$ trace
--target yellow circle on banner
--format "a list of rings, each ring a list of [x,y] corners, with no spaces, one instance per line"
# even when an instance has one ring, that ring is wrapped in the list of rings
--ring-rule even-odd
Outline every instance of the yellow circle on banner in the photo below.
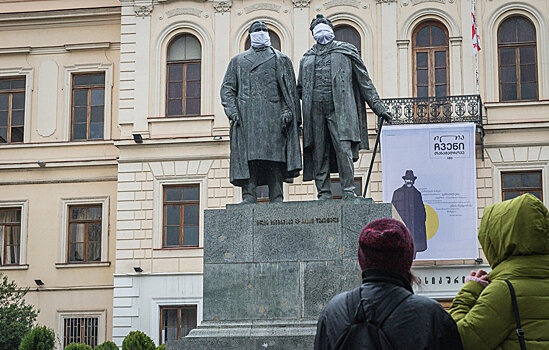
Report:
[[[434,237],[438,230],[439,226],[439,219],[438,215],[434,209],[430,206],[428,205],[423,205],[425,206],[426,214],[426,232],[427,240],[428,240]]]

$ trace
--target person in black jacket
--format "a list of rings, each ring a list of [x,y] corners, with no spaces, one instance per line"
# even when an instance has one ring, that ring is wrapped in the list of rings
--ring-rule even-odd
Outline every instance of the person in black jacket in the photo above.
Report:
[[[459,350],[463,349],[460,337],[455,322],[439,303],[426,297],[414,295],[411,286],[412,275],[411,268],[414,252],[414,246],[411,234],[403,223],[395,219],[383,218],[369,223],[362,231],[359,238],[358,258],[362,270],[363,284],[360,288],[360,297],[367,300],[364,308],[370,315],[383,314],[382,309],[397,295],[404,296],[400,302],[394,302],[394,308],[379,327],[394,350]],[[357,310],[352,301],[355,290],[342,293],[334,297],[325,307],[318,322],[315,343],[315,350],[358,350],[357,345],[349,346],[350,342],[348,338],[358,334],[350,332],[351,326],[355,321]]]

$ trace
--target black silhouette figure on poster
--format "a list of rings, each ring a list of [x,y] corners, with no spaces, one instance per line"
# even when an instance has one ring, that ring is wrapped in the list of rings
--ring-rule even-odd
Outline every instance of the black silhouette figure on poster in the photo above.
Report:
[[[426,227],[425,223],[426,219],[426,213],[425,208],[420,191],[415,188],[414,185],[417,176],[414,175],[413,170],[406,170],[405,175],[402,177],[404,181],[404,185],[393,192],[392,203],[411,233],[413,238],[415,248],[414,257],[415,259],[415,253],[425,251],[427,247]]]

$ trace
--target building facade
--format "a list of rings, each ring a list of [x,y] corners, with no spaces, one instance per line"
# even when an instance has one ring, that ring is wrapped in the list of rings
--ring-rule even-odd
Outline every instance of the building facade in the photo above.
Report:
[[[120,137],[117,119],[118,111],[120,28],[120,7],[117,1],[98,1],[91,5],[86,1],[61,2],[43,1],[0,1],[0,266],[0,270],[20,286],[31,288],[26,298],[40,310],[37,323],[54,328],[61,348],[71,342],[86,342],[96,344],[112,338],[112,309],[117,197],[117,149],[112,141]]]
[[[105,337],[119,343],[132,330],[143,330],[158,343],[184,336],[202,318],[203,212],[241,201],[241,191],[229,184],[229,122],[219,101],[219,89],[230,58],[247,48],[247,29],[254,20],[262,20],[269,26],[272,44],[292,59],[296,70],[303,53],[315,43],[308,28],[311,19],[321,12],[333,21],[337,38],[356,45],[380,94],[389,107],[411,105],[413,123],[426,123],[418,104],[428,99],[479,107],[465,111],[477,125],[477,201],[479,221],[486,206],[529,191],[549,205],[549,0],[502,2],[486,0],[476,1],[476,16],[480,37],[478,91],[472,40],[471,0],[281,0],[277,1],[104,0],[88,3],[55,1],[0,1],[0,82],[10,81],[9,89],[0,90],[0,96],[7,95],[8,118],[0,149],[2,205],[6,210],[2,220],[14,215],[13,208],[21,208],[19,262],[0,266],[22,286],[33,286],[29,299],[42,309],[39,321],[58,328],[65,312],[104,312]],[[442,282],[423,286],[419,292],[447,303],[460,287],[441,276],[461,276],[476,268],[481,260],[419,261],[413,267],[418,276]],[[74,264],[73,248],[98,244],[90,236],[89,228],[98,215],[89,217],[98,205],[102,210],[101,220],[109,220],[102,228],[101,259]],[[287,201],[315,200],[314,184],[300,179],[283,188]],[[380,156],[376,158],[367,194],[377,201],[382,201]],[[355,180],[360,189],[365,183],[372,151],[364,151],[355,166]],[[375,141],[376,116],[369,110],[370,146]],[[84,227],[84,242],[68,236],[73,226]],[[25,117],[21,138],[15,116],[23,109]],[[104,106],[103,119],[94,119],[93,110]],[[44,287],[35,288],[33,279],[43,279]],[[13,103],[24,90],[26,102]],[[82,207],[73,220],[70,211]],[[95,133],[103,122],[103,135]],[[92,292],[102,299],[85,297]],[[4,220],[3,228],[15,224]],[[89,305],[79,304],[81,296]],[[76,81],[86,75],[89,81]]]

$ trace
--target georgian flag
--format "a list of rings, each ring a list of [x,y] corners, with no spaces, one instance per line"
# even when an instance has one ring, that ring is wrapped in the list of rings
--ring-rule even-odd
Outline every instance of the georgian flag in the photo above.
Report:
[[[471,17],[472,19],[472,40],[473,50],[475,51],[475,55],[479,51],[481,50],[480,45],[480,38],[478,28],[476,23],[475,10],[475,1],[473,0],[472,3]]]

